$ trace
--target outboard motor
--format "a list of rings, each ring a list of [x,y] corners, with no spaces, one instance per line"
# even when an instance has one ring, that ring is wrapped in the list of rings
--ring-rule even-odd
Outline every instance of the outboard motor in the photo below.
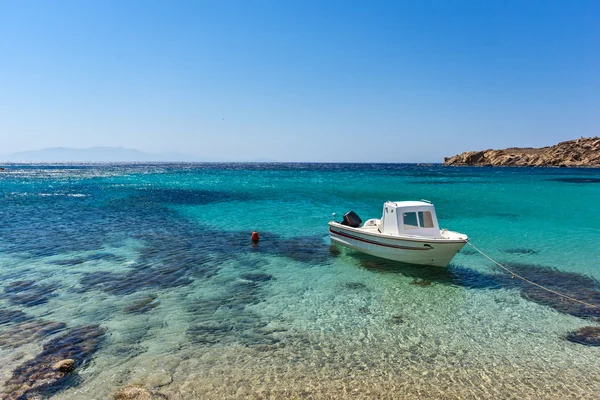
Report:
[[[351,211],[350,211],[343,216],[343,222],[341,222],[341,225],[349,226],[351,227],[358,228],[362,224],[362,220],[361,219],[355,212]]]

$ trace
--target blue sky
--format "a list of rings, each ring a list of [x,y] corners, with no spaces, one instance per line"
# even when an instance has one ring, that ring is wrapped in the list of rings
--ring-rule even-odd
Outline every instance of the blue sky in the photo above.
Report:
[[[441,162],[443,157],[473,149],[550,145],[560,141],[600,134],[600,1],[416,1],[314,1],[306,0],[252,1],[0,1],[0,154],[51,147],[123,146],[149,152],[179,152],[213,160],[238,160],[396,162]]]

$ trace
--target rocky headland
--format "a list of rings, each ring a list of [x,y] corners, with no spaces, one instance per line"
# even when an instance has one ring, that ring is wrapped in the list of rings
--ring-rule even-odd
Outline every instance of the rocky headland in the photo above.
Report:
[[[499,150],[468,151],[454,156],[444,158],[444,165],[449,166],[517,166],[530,167],[534,166],[559,167],[600,167],[600,138],[596,136],[591,138],[583,138],[562,142],[552,146],[537,148],[510,148]]]

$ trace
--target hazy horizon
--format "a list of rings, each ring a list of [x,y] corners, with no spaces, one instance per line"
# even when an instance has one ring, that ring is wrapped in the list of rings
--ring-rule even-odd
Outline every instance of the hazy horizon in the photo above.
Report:
[[[53,162],[59,163],[64,162],[68,163],[87,162],[201,162],[236,162],[232,160],[208,159],[209,158],[201,159],[200,157],[189,154],[185,154],[174,152],[153,153],[143,152],[135,149],[118,146],[97,146],[86,148],[71,148],[62,146],[35,150],[18,152],[9,154],[0,154],[0,162],[6,162],[25,163],[30,162],[34,163]],[[251,160],[245,161],[256,162]]]
[[[195,155],[175,152],[168,152],[150,153],[131,148],[125,148],[121,146],[96,146],[84,148],[77,148],[58,146],[44,149],[22,151],[8,154],[0,154],[0,162],[11,163],[42,163],[47,162],[52,163],[121,162],[164,162],[187,163],[316,163],[378,163],[371,161],[313,161],[291,160],[281,160],[261,158],[255,159],[203,158]],[[432,164],[441,164],[445,160],[439,160],[404,162],[400,161],[392,162],[380,162],[384,164],[393,163],[401,163],[413,164],[417,163]],[[465,151],[480,151],[489,149],[466,149]],[[450,157],[456,154],[452,154],[445,157]]]
[[[443,162],[443,158],[469,150],[515,147],[541,147],[572,139],[598,135],[600,100],[600,54],[596,49],[600,34],[595,16],[600,15],[600,3],[593,1],[482,2],[471,0],[415,2],[393,1],[291,1],[165,2],[127,1],[82,2],[62,0],[50,3],[34,1],[0,2],[0,84],[0,131],[3,155],[54,147],[85,148],[103,146],[135,149],[145,153],[177,153],[210,160],[276,160],[280,162]]]
[[[57,147],[6,154],[0,154],[0,163],[32,164],[49,163],[110,163],[117,162],[182,163],[315,163],[308,161],[285,161],[270,159],[221,159],[217,158],[209,159],[192,155],[172,152],[164,153],[150,153],[128,148],[104,146],[97,146],[88,148],[79,148]],[[433,164],[442,162],[430,162]]]

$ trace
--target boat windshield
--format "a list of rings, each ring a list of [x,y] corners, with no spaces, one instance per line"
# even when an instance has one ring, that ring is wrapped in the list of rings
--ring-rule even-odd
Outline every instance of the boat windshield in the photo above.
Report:
[[[405,230],[414,229],[418,229],[419,226],[417,218],[417,214],[414,212],[406,212],[402,214],[403,216],[403,222],[404,228]]]
[[[430,211],[420,211],[418,214],[420,225],[420,227],[427,228],[433,228],[434,226],[432,215]]]
[[[403,226],[404,230],[408,230],[422,228],[434,228],[433,218],[430,211],[420,211],[418,212],[406,212],[402,213],[403,219]]]

